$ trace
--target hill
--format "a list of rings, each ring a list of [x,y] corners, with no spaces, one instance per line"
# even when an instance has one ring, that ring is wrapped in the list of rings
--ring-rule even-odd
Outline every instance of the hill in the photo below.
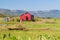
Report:
[[[29,11],[30,13],[36,16],[41,17],[47,17],[56,18],[60,18],[60,10],[47,10],[43,11],[39,10],[40,11]],[[4,9],[0,9],[0,14],[3,14],[12,16],[17,15],[22,15],[20,14],[24,13],[28,11],[20,10],[16,10]]]

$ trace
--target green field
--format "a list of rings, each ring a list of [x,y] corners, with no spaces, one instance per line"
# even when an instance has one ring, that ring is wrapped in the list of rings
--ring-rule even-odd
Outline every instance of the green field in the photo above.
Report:
[[[30,21],[24,21],[20,23],[18,22],[0,22],[0,24],[4,24],[2,25],[6,24],[8,25],[3,27],[1,26],[0,28],[2,28],[0,31],[0,40],[60,40],[60,18],[55,18],[53,19],[38,19],[34,22]],[[6,28],[11,27],[21,27],[17,25],[20,24],[25,27],[28,28],[49,28],[49,30],[28,30],[30,31],[26,30],[9,30]]]

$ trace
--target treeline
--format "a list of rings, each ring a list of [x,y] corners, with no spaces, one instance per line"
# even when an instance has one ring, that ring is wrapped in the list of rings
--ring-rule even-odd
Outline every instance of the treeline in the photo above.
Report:
[[[5,13],[0,13],[0,17],[12,17],[13,15]]]
[[[4,14],[2,14],[1,12],[0,17],[6,17],[8,15]]]

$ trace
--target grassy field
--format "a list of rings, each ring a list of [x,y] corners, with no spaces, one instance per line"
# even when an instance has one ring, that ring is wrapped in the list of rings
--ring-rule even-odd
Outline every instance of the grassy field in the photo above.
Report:
[[[34,22],[30,21],[24,21],[20,23],[18,22],[0,22],[0,24],[4,24],[2,25],[6,24],[6,26],[0,26],[0,29],[2,28],[2,30],[0,30],[0,35],[0,40],[60,40],[60,18],[55,18],[53,19],[38,19],[38,20]],[[23,27],[30,28],[49,28],[49,30],[28,30],[30,31],[26,30],[9,30],[6,28],[11,27],[12,28],[17,27],[21,27],[17,25],[21,24]]]

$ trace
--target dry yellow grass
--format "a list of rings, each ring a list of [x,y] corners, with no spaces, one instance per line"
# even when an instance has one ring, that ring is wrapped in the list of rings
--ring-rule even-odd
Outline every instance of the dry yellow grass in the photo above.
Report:
[[[4,18],[0,17],[0,21],[4,20],[2,19]]]

